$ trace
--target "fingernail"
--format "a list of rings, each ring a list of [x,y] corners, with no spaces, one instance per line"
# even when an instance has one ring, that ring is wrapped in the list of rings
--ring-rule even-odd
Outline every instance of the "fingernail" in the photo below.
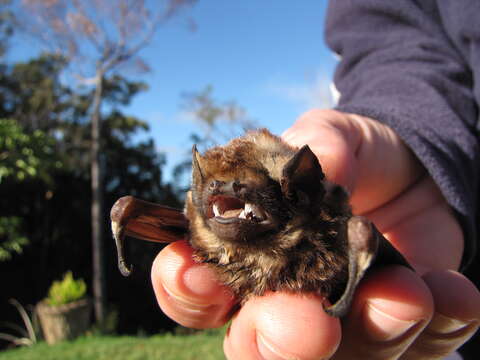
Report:
[[[429,325],[429,329],[437,333],[442,334],[450,334],[461,330],[471,325],[475,321],[465,321],[452,318],[446,316],[438,313],[436,313]]]
[[[371,338],[378,341],[389,341],[400,337],[403,335],[420,321],[413,320],[409,321],[396,318],[380,309],[372,300],[366,304],[364,314],[368,332]]]
[[[171,301],[175,303],[183,309],[191,313],[209,313],[218,305],[210,304],[200,304],[193,301],[184,297],[178,295],[171,291],[167,287],[163,286],[165,293],[167,294]]]
[[[293,360],[297,358],[295,357],[284,353],[275,346],[268,340],[259,332],[257,332],[256,340],[257,342],[257,347],[260,354],[263,359],[268,360],[284,360],[291,359]]]

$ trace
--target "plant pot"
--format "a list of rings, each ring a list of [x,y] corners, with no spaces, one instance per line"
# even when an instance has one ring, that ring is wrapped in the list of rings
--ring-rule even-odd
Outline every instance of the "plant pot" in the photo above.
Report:
[[[45,339],[49,345],[60,341],[73,339],[82,334],[88,329],[90,323],[91,303],[88,299],[82,299],[68,304],[56,306],[51,306],[42,301],[36,305],[37,312]]]

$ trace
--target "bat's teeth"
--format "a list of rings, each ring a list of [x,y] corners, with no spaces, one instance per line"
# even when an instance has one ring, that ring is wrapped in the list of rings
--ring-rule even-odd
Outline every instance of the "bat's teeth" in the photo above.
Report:
[[[252,205],[249,203],[245,203],[244,209],[243,211],[246,215],[249,214],[254,213],[254,209]]]
[[[212,209],[215,216],[221,216],[221,214],[218,204],[214,203]]]
[[[240,214],[239,213],[238,218],[244,219],[248,218],[246,216],[245,210],[242,210]]]
[[[258,207],[255,205],[248,203],[246,203],[242,212],[241,215],[244,216],[243,218],[251,220],[260,221],[264,219],[266,217],[262,209]]]

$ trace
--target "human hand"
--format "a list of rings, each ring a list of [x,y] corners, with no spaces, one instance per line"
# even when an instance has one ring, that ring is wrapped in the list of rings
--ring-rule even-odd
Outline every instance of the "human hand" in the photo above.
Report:
[[[270,293],[247,302],[234,317],[224,342],[224,349],[228,359],[276,359],[287,358],[310,359],[398,359],[437,359],[453,351],[476,331],[480,317],[480,294],[470,281],[456,272],[461,259],[463,248],[463,236],[458,224],[435,184],[394,132],[386,126],[363,117],[327,110],[306,112],[284,135],[286,142],[299,146],[307,143],[319,158],[328,179],[345,186],[351,193],[351,203],[355,213],[367,216],[406,257],[418,273],[399,266],[384,268],[368,275],[359,286],[350,313],[342,322],[325,314],[321,305],[324,299],[319,296],[300,294]],[[212,271],[203,265],[193,262],[191,248],[183,241],[169,245],[157,256],[152,269],[152,281],[159,304],[165,313],[184,326],[204,328],[221,326],[228,320],[234,301],[228,290],[217,282]]]

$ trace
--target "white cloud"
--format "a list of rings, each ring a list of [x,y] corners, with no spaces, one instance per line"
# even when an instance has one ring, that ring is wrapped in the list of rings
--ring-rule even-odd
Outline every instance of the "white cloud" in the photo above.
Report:
[[[186,124],[190,124],[197,121],[193,112],[188,110],[181,109],[177,111],[171,116],[168,116],[164,113],[160,111],[154,111],[149,113],[144,116],[148,121],[151,124],[155,123],[160,124],[180,124],[178,123]]]
[[[174,115],[172,120],[176,123],[180,122],[181,123],[189,123],[189,124],[193,123],[198,126],[199,121],[197,117],[194,112],[194,111],[191,110],[181,109]]]
[[[322,72],[318,71],[315,74],[304,82],[296,82],[280,81],[277,79],[269,82],[267,89],[275,95],[280,97],[285,100],[289,101],[300,107],[302,111],[314,108],[328,108],[333,106],[334,102],[330,87],[332,82]]]

